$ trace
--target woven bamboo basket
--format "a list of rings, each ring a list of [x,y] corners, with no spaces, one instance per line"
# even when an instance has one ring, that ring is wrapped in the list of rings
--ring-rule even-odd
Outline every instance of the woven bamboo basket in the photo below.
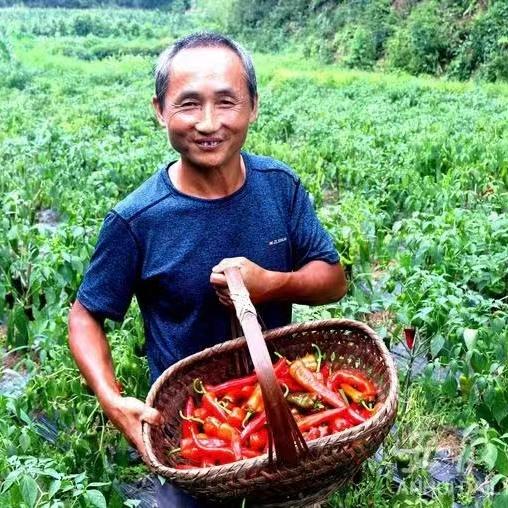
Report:
[[[160,411],[166,423],[160,427],[144,424],[143,435],[147,451],[147,462],[153,471],[165,477],[179,487],[197,497],[203,497],[210,501],[223,502],[246,498],[248,506],[280,506],[303,507],[323,500],[354,477],[365,460],[375,453],[389,431],[396,415],[397,399],[397,380],[395,367],[387,348],[371,328],[357,321],[332,319],[291,325],[266,332],[264,338],[271,353],[278,352],[291,360],[311,351],[311,344],[315,344],[330,356],[334,351],[336,360],[340,365],[362,369],[375,381],[381,392],[379,400],[383,402],[382,408],[370,419],[358,426],[308,442],[309,454],[295,467],[288,468],[270,464],[267,455],[221,466],[188,470],[174,469],[177,458],[168,456],[166,451],[178,447],[182,422],[179,413],[189,394],[193,393],[192,383],[195,378],[206,379],[208,383],[215,384],[249,373],[252,369],[245,337],[228,341],[183,359],[166,370],[151,388],[146,402]]]

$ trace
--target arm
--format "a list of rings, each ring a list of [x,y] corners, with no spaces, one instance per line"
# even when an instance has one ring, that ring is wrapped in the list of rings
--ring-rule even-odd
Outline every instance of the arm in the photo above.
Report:
[[[317,260],[311,261],[295,272],[278,272],[266,270],[245,258],[227,258],[213,268],[210,280],[214,286],[221,302],[226,305],[231,305],[225,277],[222,272],[226,266],[234,265],[239,267],[252,301],[256,304],[272,300],[286,301],[311,305],[320,305],[337,301],[345,295],[347,290],[347,284],[343,269],[339,263],[333,264]]]
[[[340,300],[347,293],[347,283],[343,268],[339,263],[333,265],[323,261],[315,260],[308,263],[298,270],[293,272],[267,272],[267,290],[266,300],[281,300],[310,305],[322,305]]]
[[[147,406],[141,401],[132,397],[122,397],[115,379],[113,365],[109,345],[101,323],[77,300],[70,310],[68,322],[70,350],[80,371],[86,380],[88,385],[96,395],[105,413],[113,424],[125,435],[127,439],[137,447],[140,453],[144,454],[144,447],[141,435],[141,421],[147,421],[152,424],[158,424],[161,418],[159,413],[154,409]]]

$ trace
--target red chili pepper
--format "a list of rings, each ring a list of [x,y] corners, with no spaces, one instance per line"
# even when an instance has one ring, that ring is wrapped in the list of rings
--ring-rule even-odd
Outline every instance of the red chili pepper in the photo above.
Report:
[[[268,441],[268,432],[266,428],[264,428],[259,431],[253,432],[250,436],[249,442],[251,450],[259,451],[263,451]]]
[[[261,452],[256,451],[249,448],[242,447],[242,457],[245,459],[253,458],[257,457],[261,455]]]
[[[208,416],[209,416],[207,411],[206,409],[202,407],[197,407],[199,408],[195,408],[193,412],[193,416],[198,419],[203,420]]]
[[[214,437],[200,437],[204,434],[198,434],[198,438],[200,442],[203,446],[220,447],[227,447],[229,443],[225,440]],[[180,440],[180,449],[186,449],[190,448],[194,446],[194,442],[192,438],[185,438]]]
[[[282,374],[288,367],[288,363],[286,358],[285,357],[281,357],[273,366],[276,377],[280,374]]]
[[[291,377],[288,371],[287,375],[282,376],[277,378],[277,379],[279,383],[282,387],[286,386],[290,391],[302,391],[304,388]]]
[[[340,387],[346,395],[348,397],[354,402],[360,404],[361,404],[362,401],[367,400],[365,394],[362,392],[354,388],[350,385],[345,383],[340,383]]]
[[[207,412],[207,414],[219,419],[222,422],[226,422],[228,416],[226,412],[222,406],[221,407],[216,398],[209,392],[204,392],[202,399],[202,406]]]
[[[242,389],[246,385],[253,385],[257,383],[257,375],[258,374],[254,373],[240,378],[236,378],[225,382],[218,385],[205,385],[205,391],[214,393],[218,398],[226,394],[226,393],[233,392],[237,389]],[[276,373],[286,362],[285,358],[280,358],[273,367]]]
[[[254,385],[257,381],[257,376],[255,373],[250,375],[239,378],[236,378],[225,382],[218,385],[205,385],[206,391],[215,393],[218,398],[226,394],[235,390],[240,389],[247,385]]]
[[[322,400],[334,407],[342,409],[346,407],[345,402],[334,392],[321,383],[317,381],[314,374],[308,369],[305,366],[300,360],[295,360],[289,368],[290,375],[300,384],[306,389],[311,392],[315,392],[320,398]]]
[[[197,447],[193,445],[191,446],[182,447],[180,451],[180,455],[181,457],[190,461],[195,464],[199,464],[201,460],[201,454]]]
[[[192,435],[194,442],[195,447],[198,449],[201,460],[202,458],[208,459],[214,463],[218,462],[221,464],[232,462],[238,460],[236,455],[230,447],[221,447],[207,446],[203,445],[199,439],[198,440],[197,434],[193,428],[192,430]]]
[[[204,430],[207,436],[212,437],[217,437],[223,439],[230,442],[235,434],[238,434],[238,430],[237,430],[229,424],[221,421],[214,417],[207,417],[204,423]]]
[[[192,434],[191,430],[192,428],[192,424],[196,424],[188,419],[184,419],[182,425],[182,438],[191,438]],[[192,397],[188,397],[185,407],[184,414],[186,418],[192,417],[194,410],[194,402]]]
[[[243,444],[249,436],[253,433],[261,429],[266,423],[266,415],[265,410],[259,414],[252,420],[251,420],[243,430],[240,435],[240,439]]]
[[[416,330],[413,328],[405,328],[404,330],[405,340],[407,345],[409,349],[413,349],[415,341]]]
[[[238,388],[234,388],[230,390],[224,395],[223,399],[229,400],[236,404],[240,401],[248,399],[254,390],[256,385],[252,384],[253,385],[246,385]]]
[[[338,385],[343,384],[347,384],[364,394],[365,400],[374,400],[378,393],[378,390],[376,386],[362,371],[355,369],[339,369],[330,377],[330,382],[333,389],[337,389]]]
[[[207,417],[204,423],[204,429],[206,434],[211,437],[217,437],[225,440],[230,443],[236,458],[235,460],[241,460],[240,432],[229,424],[221,422],[217,419],[213,417]]]
[[[333,421],[331,425],[334,432],[339,432],[348,428],[352,427],[354,424],[348,419],[342,416],[340,416],[333,420]]]
[[[351,404],[351,405],[347,407],[345,414],[345,417],[350,420],[353,424],[353,425],[357,425],[363,423],[367,419],[362,413],[359,409],[361,409],[361,407],[354,403]]]
[[[327,410],[301,418],[297,423],[298,426],[302,432],[311,428],[312,427],[316,427],[322,424],[330,421],[334,419],[343,414],[346,409],[344,408],[335,408],[333,409]]]
[[[304,437],[306,441],[310,441],[316,439],[320,437],[320,433],[317,427],[313,427],[308,430],[308,431],[304,433]]]
[[[231,410],[231,412],[228,416],[227,421],[230,425],[236,428],[240,429],[243,422],[246,416],[246,412],[243,408],[237,407],[236,407]]]
[[[321,369],[321,373],[323,377],[323,384],[327,385],[328,379],[330,375],[331,367],[331,366],[330,362],[324,362],[324,363]]]
[[[357,412],[363,417],[366,419],[368,419],[372,416],[372,412],[366,407],[362,404],[351,403],[351,408]]]
[[[193,448],[197,448],[198,452],[194,460],[201,459],[208,459],[213,463],[218,462],[222,464],[228,463],[237,460],[237,454],[230,448],[219,446],[217,447],[204,445],[198,437],[198,431],[196,422],[190,419],[194,410],[194,403],[192,397],[189,397],[187,401],[184,415],[187,419],[184,420],[182,434],[185,439],[185,433],[190,432],[194,446],[187,448],[182,448],[181,453],[183,457],[185,453],[189,453]]]
[[[261,388],[259,384],[257,384],[252,394],[244,405],[243,407],[247,412],[254,413],[258,413],[264,409],[264,405]]]

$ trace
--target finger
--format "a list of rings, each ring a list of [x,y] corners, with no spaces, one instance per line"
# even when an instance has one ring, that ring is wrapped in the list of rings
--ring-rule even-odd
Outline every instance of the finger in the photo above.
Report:
[[[163,420],[162,419],[162,415],[155,409],[151,407],[147,406],[146,407],[142,414],[141,415],[140,420],[148,423],[154,425],[158,425],[162,424]]]
[[[218,298],[227,301],[232,301],[231,296],[228,290],[224,288],[222,289],[216,289],[215,291]]]
[[[146,456],[146,449],[143,441],[141,432],[134,438],[133,436],[132,441],[133,446],[135,446],[141,456]]]
[[[229,288],[223,287],[216,287],[215,290],[216,293],[221,296],[225,297],[230,298],[231,296]]]
[[[219,273],[212,273],[210,277],[210,281],[212,285],[222,287],[227,287],[227,283],[226,279],[224,275]]]
[[[124,435],[127,440],[131,446],[137,449],[140,454],[144,454],[145,450],[144,444],[142,438],[141,426],[139,426],[139,432],[133,432],[135,433],[129,432],[130,433],[124,432]]]
[[[236,257],[234,258],[227,258],[223,259],[220,263],[212,268],[212,272],[218,273],[219,272],[223,272],[225,268],[234,267],[241,267],[246,258],[242,257]]]
[[[231,300],[221,297],[219,297],[219,299],[220,303],[227,307],[233,307],[233,304]]]

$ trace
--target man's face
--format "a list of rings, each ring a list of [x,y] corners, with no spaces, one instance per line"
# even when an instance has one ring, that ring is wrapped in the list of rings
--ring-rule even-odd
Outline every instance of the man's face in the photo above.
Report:
[[[184,167],[189,166],[195,169],[216,168],[224,167],[238,155],[245,140],[250,122],[255,120],[257,112],[257,103],[252,106],[248,90],[244,68],[239,57],[230,48],[195,48],[183,50],[174,57],[170,70],[169,84],[163,110],[154,98],[154,103],[160,123],[166,127],[171,145],[180,153]]]

